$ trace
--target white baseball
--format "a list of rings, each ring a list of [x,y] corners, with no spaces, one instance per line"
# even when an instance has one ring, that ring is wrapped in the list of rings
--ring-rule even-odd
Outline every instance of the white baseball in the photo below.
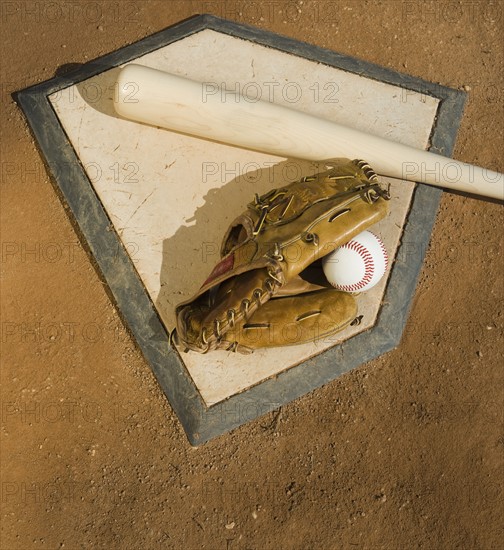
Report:
[[[376,285],[384,275],[388,266],[388,255],[381,239],[370,231],[364,231],[345,244],[323,258],[322,263],[324,273],[328,281],[337,289],[349,292],[359,292],[368,290]]]

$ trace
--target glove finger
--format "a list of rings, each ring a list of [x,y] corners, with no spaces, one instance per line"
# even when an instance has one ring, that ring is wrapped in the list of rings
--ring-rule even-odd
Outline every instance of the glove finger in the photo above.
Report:
[[[347,327],[357,317],[357,307],[355,299],[351,294],[339,291],[331,288],[292,296],[275,298],[271,299],[255,312],[246,322],[236,326],[226,334],[226,340],[229,344],[230,349],[245,352],[260,348],[299,344],[323,339]]]

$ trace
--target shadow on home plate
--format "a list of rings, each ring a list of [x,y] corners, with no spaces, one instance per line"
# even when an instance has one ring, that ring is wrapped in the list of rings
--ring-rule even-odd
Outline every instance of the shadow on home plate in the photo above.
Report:
[[[257,170],[253,170],[242,174],[219,187],[212,187],[203,197],[203,205],[196,208],[193,215],[170,237],[163,241],[162,264],[160,275],[160,291],[155,304],[169,328],[175,325],[174,309],[177,304],[188,299],[196,293],[220,259],[221,244],[227,230],[233,220],[247,209],[247,205],[254,199],[254,193],[261,195],[274,188],[281,187],[305,175],[309,175],[317,171],[317,165],[309,161],[290,159],[283,162]],[[294,175],[293,179],[289,180],[288,175]]]

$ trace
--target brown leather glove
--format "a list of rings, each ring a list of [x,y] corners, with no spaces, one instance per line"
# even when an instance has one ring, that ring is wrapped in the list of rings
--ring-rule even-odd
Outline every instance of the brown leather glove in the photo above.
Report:
[[[389,194],[381,186],[375,173],[363,160],[336,159],[326,162],[326,171],[271,191],[251,202],[245,212],[234,221],[224,238],[221,250],[222,259],[215,267],[196,295],[176,308],[177,324],[175,340],[186,349],[204,353],[218,348],[248,353],[258,348],[295,344],[326,337],[348,326],[358,316],[354,295],[334,289],[321,276],[320,259],[386,216]]]

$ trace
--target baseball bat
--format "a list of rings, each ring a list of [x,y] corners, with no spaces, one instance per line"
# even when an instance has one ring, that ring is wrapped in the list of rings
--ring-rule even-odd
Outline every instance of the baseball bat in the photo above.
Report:
[[[250,97],[154,69],[130,63],[119,72],[114,103],[116,112],[124,118],[232,145],[285,157],[319,161],[337,157],[365,159],[379,175],[417,182],[503,200],[504,196],[504,175],[499,173],[379,137],[283,106]]]

